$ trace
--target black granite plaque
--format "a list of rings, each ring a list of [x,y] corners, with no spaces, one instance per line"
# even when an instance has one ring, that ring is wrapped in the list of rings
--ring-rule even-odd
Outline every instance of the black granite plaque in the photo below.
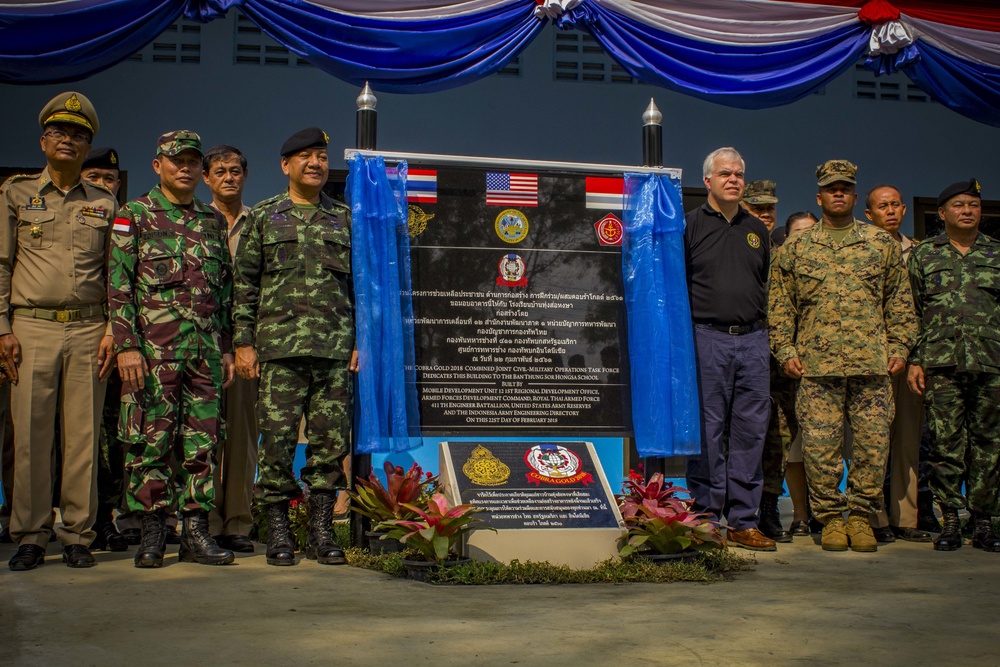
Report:
[[[588,448],[584,442],[551,442],[447,442],[462,504],[469,503],[488,510],[479,516],[495,529],[598,528],[618,528],[613,508],[614,499],[606,492]]]
[[[495,169],[420,167],[426,178],[433,178],[436,191],[429,201],[411,201],[410,224],[418,393],[424,434],[558,434],[629,435],[631,427],[620,243],[622,233],[620,204],[601,209],[605,200],[588,191],[587,175],[545,172],[511,172]]]

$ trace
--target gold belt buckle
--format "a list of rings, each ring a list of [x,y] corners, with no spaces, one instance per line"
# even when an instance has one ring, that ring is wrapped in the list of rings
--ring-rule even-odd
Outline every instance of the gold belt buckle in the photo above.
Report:
[[[71,321],[71,315],[72,311],[66,310],[55,310],[56,317],[56,321],[62,323],[66,323]]]

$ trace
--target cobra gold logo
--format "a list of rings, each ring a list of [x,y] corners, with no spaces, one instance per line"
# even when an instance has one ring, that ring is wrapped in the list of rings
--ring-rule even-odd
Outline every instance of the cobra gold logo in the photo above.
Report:
[[[473,450],[461,469],[464,475],[475,484],[482,486],[498,486],[504,484],[510,476],[510,468],[496,457],[490,451],[481,445],[477,445]]]

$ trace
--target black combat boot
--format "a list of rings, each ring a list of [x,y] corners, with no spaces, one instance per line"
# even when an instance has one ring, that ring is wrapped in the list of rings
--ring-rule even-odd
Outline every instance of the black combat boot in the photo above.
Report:
[[[772,493],[764,492],[762,495],[759,513],[758,528],[765,536],[772,539],[776,542],[788,543],[793,541],[791,533],[783,529],[778,508],[778,496]]]
[[[182,516],[182,523],[183,527],[178,557],[179,562],[193,562],[209,565],[224,565],[232,563],[235,557],[231,550],[220,548],[208,531],[208,513],[203,510],[199,510],[186,513]]]
[[[917,529],[930,532],[940,532],[943,528],[935,516],[934,507],[933,493],[928,490],[918,492],[918,499],[917,508],[918,516]]]
[[[975,520],[975,530],[972,541],[972,546],[988,552],[1000,552],[1000,536],[993,530],[992,521],[990,517],[977,514]]]
[[[113,552],[119,552],[128,550],[128,544],[126,540],[118,531],[114,524],[112,512],[111,508],[99,506],[96,521],[94,527],[96,536],[90,547],[94,550],[105,550]]]
[[[945,551],[950,551],[958,549],[962,546],[963,539],[962,538],[960,521],[958,511],[954,509],[943,509],[943,527],[942,531],[934,541],[934,550]]]
[[[321,564],[346,564],[346,558],[343,552],[333,539],[332,528],[333,511],[335,503],[335,495],[328,493],[314,493],[310,499],[310,513],[308,543],[306,551],[307,558],[316,560]]]
[[[266,561],[268,565],[283,566],[290,566],[295,564],[295,544],[290,533],[289,516],[288,512],[289,506],[288,500],[268,505],[267,510],[269,536],[266,551]]]
[[[135,567],[140,568],[162,567],[165,548],[165,518],[162,510],[157,510],[140,514],[141,526],[141,540],[136,554],[134,558]]]

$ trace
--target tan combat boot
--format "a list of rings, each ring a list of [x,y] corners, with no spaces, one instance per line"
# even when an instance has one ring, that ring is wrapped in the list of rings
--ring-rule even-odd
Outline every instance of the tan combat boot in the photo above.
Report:
[[[873,552],[877,551],[877,541],[871,528],[867,515],[860,515],[850,514],[846,527],[846,533],[850,543],[850,548],[855,551],[862,552]]]
[[[848,537],[843,518],[839,516],[835,516],[827,521],[822,531],[821,544],[823,550],[832,551],[844,551],[848,550]]]

